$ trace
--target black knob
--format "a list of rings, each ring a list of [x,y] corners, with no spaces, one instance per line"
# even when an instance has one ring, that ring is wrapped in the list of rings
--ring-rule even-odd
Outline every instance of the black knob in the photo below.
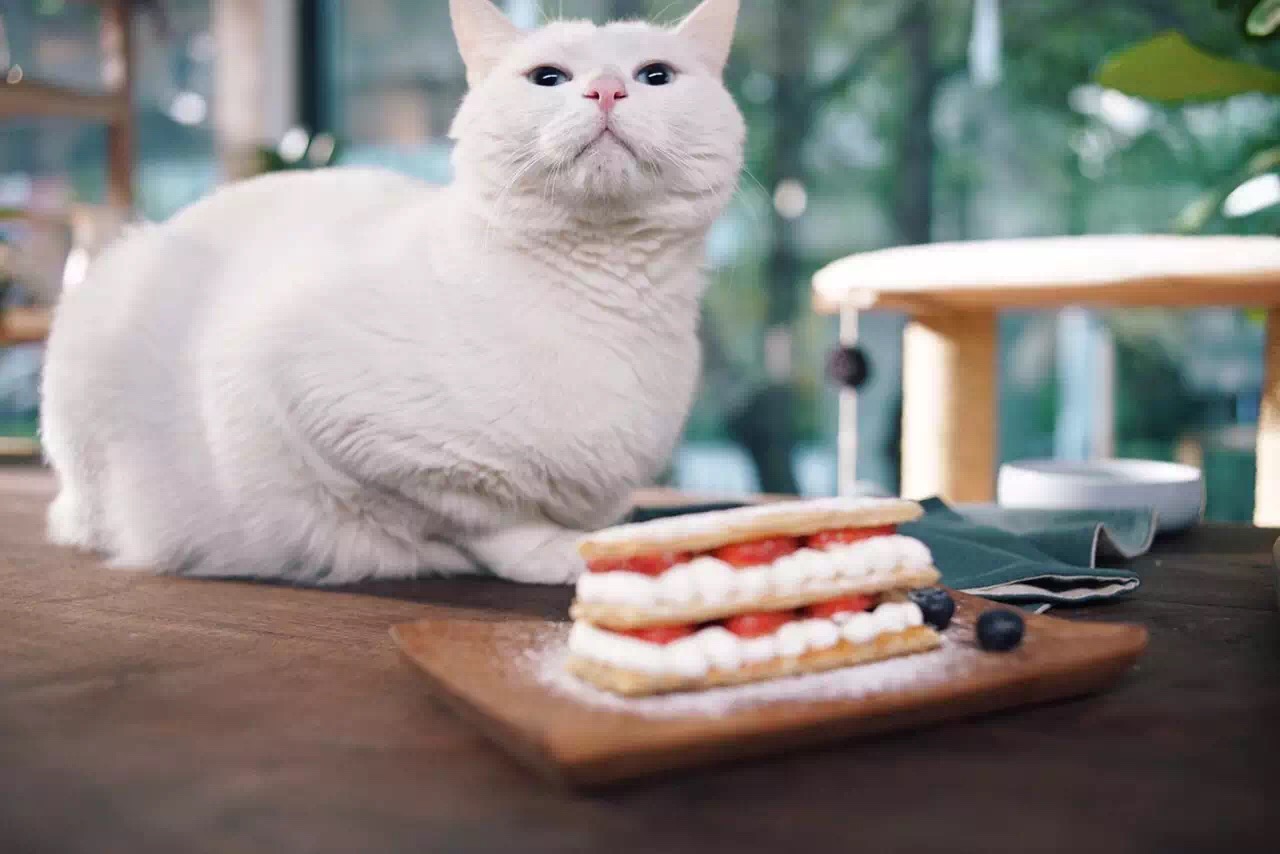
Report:
[[[846,388],[858,389],[867,381],[870,375],[870,364],[864,352],[857,346],[837,347],[829,356],[827,364],[827,374],[832,381]]]

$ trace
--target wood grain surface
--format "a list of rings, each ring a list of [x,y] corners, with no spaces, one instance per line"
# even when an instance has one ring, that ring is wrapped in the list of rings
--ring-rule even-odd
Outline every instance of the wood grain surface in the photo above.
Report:
[[[430,580],[366,585],[340,592],[143,576],[104,570],[95,559],[44,545],[42,525],[53,482],[45,471],[0,466],[0,850],[7,852],[130,852],[519,852],[906,851],[1270,852],[1280,834],[1280,637],[1270,551],[1278,533],[1241,526],[1209,526],[1158,542],[1152,554],[1130,564],[1144,579],[1139,593],[1124,601],[1068,612],[1073,620],[1140,623],[1151,633],[1147,652],[1111,690],[1090,697],[676,774],[584,795],[545,783],[433,697],[387,635],[391,625],[464,612],[478,620],[557,619],[571,598],[567,588],[520,587],[488,580]]]

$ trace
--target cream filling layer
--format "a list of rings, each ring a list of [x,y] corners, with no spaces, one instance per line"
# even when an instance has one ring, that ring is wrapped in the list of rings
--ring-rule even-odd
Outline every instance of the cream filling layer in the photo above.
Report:
[[[909,601],[883,603],[871,611],[836,615],[830,619],[798,619],[783,625],[773,634],[750,638],[741,638],[719,625],[708,626],[689,636],[664,645],[612,632],[581,621],[575,623],[569,636],[569,650],[574,655],[627,670],[650,674],[700,677],[712,669],[727,671],[781,657],[797,657],[807,652],[831,648],[843,639],[856,644],[869,642],[881,634],[898,632],[923,624],[923,616],[918,606]]]
[[[580,602],[643,607],[662,605],[723,604],[754,601],[770,596],[786,595],[819,588],[831,583],[899,569],[918,570],[932,566],[932,556],[927,546],[914,538],[894,534],[822,549],[802,548],[769,564],[739,569],[714,557],[704,556],[673,566],[656,576],[626,571],[586,572],[577,581],[576,596]]]

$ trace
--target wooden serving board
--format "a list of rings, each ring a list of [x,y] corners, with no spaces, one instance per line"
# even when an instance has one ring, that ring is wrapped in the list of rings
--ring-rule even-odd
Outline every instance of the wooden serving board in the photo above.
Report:
[[[835,740],[905,729],[1099,691],[1114,682],[1134,663],[1147,644],[1147,630],[1135,625],[1079,622],[1028,614],[1024,643],[1009,653],[987,653],[976,648],[973,623],[984,610],[998,606],[977,597],[956,593],[957,614],[945,634],[946,643],[933,660],[913,663],[925,674],[916,679],[904,658],[867,673],[898,673],[897,678],[878,678],[859,686],[858,667],[807,678],[822,699],[795,699],[809,686],[773,686],[785,699],[757,700],[713,713],[654,712],[664,701],[647,698],[640,702],[608,699],[549,676],[562,655],[569,624],[535,619],[492,620],[466,616],[440,616],[394,627],[391,634],[403,652],[426,676],[432,690],[516,758],[554,781],[577,787],[592,787],[714,762],[752,757]],[[832,690],[845,682],[854,688]]]

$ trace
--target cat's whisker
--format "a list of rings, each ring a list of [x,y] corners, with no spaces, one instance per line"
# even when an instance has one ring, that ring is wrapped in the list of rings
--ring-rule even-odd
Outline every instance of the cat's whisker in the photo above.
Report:
[[[531,158],[515,172],[500,192],[494,202],[494,209],[497,216],[490,219],[486,226],[484,239],[482,244],[484,251],[488,251],[492,234],[492,230],[496,219],[501,218],[504,213],[504,206],[511,191],[514,187],[539,161],[535,158]]]
[[[550,207],[554,207],[555,203],[555,186],[561,172],[562,164],[566,161],[561,157],[557,157],[551,162],[549,171],[544,182],[542,198],[544,202]]]
[[[535,139],[518,146],[514,149],[500,162],[498,173],[500,174],[519,163],[518,167],[508,180],[495,196],[494,205],[495,211],[500,214],[507,194],[522,177],[538,162],[537,151],[539,147],[539,141]],[[487,223],[482,244],[483,248],[487,251],[492,236],[493,220]]]
[[[692,159],[674,146],[660,147],[654,152],[659,156],[667,158],[692,184],[695,195],[702,200],[708,199],[714,190],[712,186],[697,187],[703,177],[692,165]],[[753,230],[764,230],[766,226],[766,219],[763,213],[754,202],[751,194],[746,193],[736,187],[733,196],[742,200],[738,209],[746,216]],[[728,274],[731,278],[737,275],[745,262],[740,256],[735,255],[728,268]],[[749,175],[750,179],[761,191],[764,197],[769,197],[763,186],[753,175]]]
[[[671,27],[676,25],[680,20],[678,16],[671,20],[663,20],[666,15],[676,3],[670,2],[655,14],[652,17],[660,26]]]

